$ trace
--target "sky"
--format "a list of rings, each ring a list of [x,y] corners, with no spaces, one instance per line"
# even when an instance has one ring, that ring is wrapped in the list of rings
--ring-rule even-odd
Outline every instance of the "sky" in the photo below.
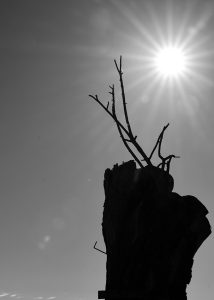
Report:
[[[118,75],[113,62],[122,54],[125,87],[131,124],[138,137],[138,141],[146,153],[150,152],[163,126],[170,122],[163,143],[163,151],[166,155],[173,153],[181,157],[172,161],[171,173],[175,180],[175,191],[181,195],[191,194],[197,197],[209,210],[208,218],[212,227],[214,222],[213,209],[214,179],[214,100],[214,1],[188,0],[184,1],[156,0],[147,1],[79,0],[0,0],[0,74],[1,78],[0,101],[0,154],[0,295],[2,299],[74,300],[97,299],[97,291],[105,289],[105,255],[92,249],[96,240],[98,247],[105,251],[101,230],[102,215],[104,199],[103,178],[105,169],[133,158],[124,147],[113,122],[96,102],[89,98],[89,94],[98,94],[101,101],[106,104],[109,99],[109,85],[115,83],[118,100],[118,116],[122,117],[119,102],[120,93]],[[213,257],[214,241],[211,235],[196,253],[192,280],[188,290],[188,300],[213,300],[214,261]],[[179,78],[165,79],[155,72],[151,59],[159,48],[171,43],[184,47],[188,57],[188,71]]]

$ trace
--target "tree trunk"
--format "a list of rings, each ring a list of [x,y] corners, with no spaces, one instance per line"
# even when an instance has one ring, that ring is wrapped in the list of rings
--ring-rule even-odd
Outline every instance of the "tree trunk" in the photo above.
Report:
[[[106,271],[106,292],[105,299],[110,300],[116,299],[169,300],[186,300],[186,287],[190,282],[194,255],[200,246],[211,233],[210,225],[206,217],[208,212],[204,205],[196,198],[192,196],[181,196],[176,193],[172,192],[174,183],[172,176],[160,168],[149,166],[137,169],[134,161],[129,161],[119,166],[115,165],[112,170],[108,169],[105,172],[104,184],[105,198],[102,227],[104,240],[106,245],[107,260]]]

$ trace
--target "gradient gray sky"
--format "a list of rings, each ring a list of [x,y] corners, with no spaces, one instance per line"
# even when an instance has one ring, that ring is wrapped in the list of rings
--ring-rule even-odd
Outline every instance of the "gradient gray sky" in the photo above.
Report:
[[[93,249],[96,239],[100,248],[104,250],[101,229],[102,208],[104,200],[103,175],[106,168],[131,158],[122,144],[112,121],[98,105],[88,98],[88,94],[97,92],[105,103],[108,96],[108,85],[119,81],[112,60],[123,54],[125,83],[133,128],[142,139],[145,151],[149,152],[164,124],[171,122],[164,141],[164,151],[182,156],[172,163],[172,174],[175,179],[175,191],[181,194],[192,194],[201,200],[209,210],[209,219],[213,227],[214,156],[214,69],[214,1],[148,1],[30,0],[0,0],[0,57],[1,75],[0,104],[1,169],[0,176],[0,297],[4,299],[69,299],[73,300],[96,299],[98,289],[104,289],[106,257]],[[168,36],[175,40],[177,36],[188,44],[192,58],[191,72],[184,79],[174,83],[164,83],[153,76],[148,78],[149,70],[147,57],[154,49],[155,43],[165,43]],[[214,241],[210,236],[197,253],[191,285],[188,289],[189,300],[213,299],[214,263],[213,259]]]

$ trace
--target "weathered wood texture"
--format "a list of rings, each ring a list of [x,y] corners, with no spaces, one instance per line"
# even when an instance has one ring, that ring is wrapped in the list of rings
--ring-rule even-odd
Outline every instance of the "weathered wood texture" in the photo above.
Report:
[[[106,245],[107,258],[106,273],[106,292],[101,293],[106,300],[117,299],[128,299],[122,295],[137,295],[142,294],[141,300],[186,300],[186,285],[190,283],[194,255],[200,246],[211,233],[210,225],[206,217],[208,212],[204,205],[196,198],[192,196],[181,196],[176,193],[172,192],[174,183],[172,176],[157,167],[148,166],[138,170],[134,161],[129,161],[119,166],[115,165],[112,170],[108,169],[105,171],[104,182],[105,198],[102,227],[104,240]]]

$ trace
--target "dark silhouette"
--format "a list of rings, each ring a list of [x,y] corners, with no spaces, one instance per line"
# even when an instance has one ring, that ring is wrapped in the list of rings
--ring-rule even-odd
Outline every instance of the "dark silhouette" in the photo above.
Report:
[[[108,103],[106,107],[99,99],[97,95],[90,97],[100,104],[116,123],[122,141],[134,159],[121,165],[115,164],[112,170],[106,169],[104,177],[105,201],[104,206],[102,228],[106,249],[107,258],[106,273],[106,290],[98,292],[98,298],[110,300],[116,299],[169,300],[186,300],[186,287],[190,282],[192,275],[193,257],[198,249],[211,232],[210,225],[206,217],[208,212],[204,205],[196,198],[192,196],[182,196],[173,192],[174,182],[173,178],[169,173],[171,160],[177,156],[173,155],[162,157],[161,148],[164,133],[169,124],[165,126],[160,134],[149,157],[137,142],[137,137],[133,135],[128,116],[122,74],[122,59],[120,56],[120,64],[115,63],[119,76],[126,127],[119,121],[116,114],[114,85],[110,86],[112,99],[111,111]],[[161,161],[156,167],[152,164],[151,159],[156,150]],[[135,167],[138,162],[139,168]],[[146,163],[145,167],[142,161]]]
[[[194,255],[203,242],[211,232],[209,223],[206,217],[208,212],[204,205],[196,198],[192,196],[181,196],[172,191],[174,183],[172,176],[165,171],[153,166],[137,169],[134,161],[129,161],[119,166],[115,165],[113,170],[107,169],[105,173],[104,185],[105,193],[105,200],[102,226],[107,255],[106,293],[100,293],[100,298],[111,299],[117,299],[170,300],[186,300],[186,285],[190,283]]]
[[[172,158],[177,158],[179,157],[172,154],[165,157],[161,154],[161,149],[163,137],[165,131],[169,125],[169,123],[165,126],[163,128],[150,155],[148,157],[142,148],[137,141],[137,137],[133,134],[129,120],[127,109],[127,105],[126,100],[123,80],[122,63],[122,58],[120,55],[120,61],[119,66],[115,59],[114,62],[119,76],[121,91],[122,103],[126,125],[125,127],[118,119],[116,112],[116,101],[115,90],[114,85],[110,86],[110,90],[109,94],[111,95],[111,110],[109,107],[109,102],[105,106],[99,99],[98,95],[89,95],[92,99],[96,101],[112,118],[115,122],[119,133],[122,140],[125,146],[135,160],[141,168],[144,166],[142,162],[143,160],[149,166],[153,166],[151,160],[154,153],[157,148],[158,150],[158,155],[162,162],[157,166],[164,170],[166,169],[168,173],[169,171]],[[136,150],[141,157],[139,158],[135,152]]]

